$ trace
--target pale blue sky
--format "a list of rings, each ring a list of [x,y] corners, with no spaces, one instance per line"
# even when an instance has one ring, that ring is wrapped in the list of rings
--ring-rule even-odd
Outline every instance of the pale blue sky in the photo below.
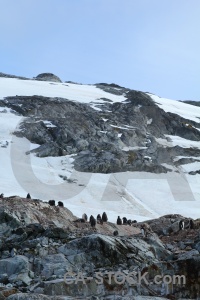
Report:
[[[82,83],[96,83],[101,82],[114,83],[137,90],[152,92],[160,96],[175,99],[181,99],[200,100],[200,0],[195,0],[0,0],[0,72],[8,73],[32,78],[43,72],[51,72],[57,75],[64,81],[70,80]]]

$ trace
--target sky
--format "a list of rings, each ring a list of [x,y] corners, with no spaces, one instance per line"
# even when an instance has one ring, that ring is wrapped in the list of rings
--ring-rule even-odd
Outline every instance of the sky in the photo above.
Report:
[[[60,77],[62,81],[71,81],[91,84],[103,82],[110,83],[115,83],[125,87],[146,92],[150,92],[162,97],[180,100],[200,100],[200,1],[194,0],[64,0],[0,0],[0,72],[32,78],[43,72],[50,72]]]

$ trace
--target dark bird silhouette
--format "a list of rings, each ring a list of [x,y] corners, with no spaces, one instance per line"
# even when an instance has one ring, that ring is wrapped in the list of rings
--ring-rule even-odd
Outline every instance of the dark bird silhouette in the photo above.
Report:
[[[82,219],[86,220],[84,221],[87,222],[88,218],[87,214],[85,212],[82,216]]]
[[[99,224],[103,224],[103,221],[99,213],[97,216],[97,223]]]
[[[132,223],[131,219],[130,218],[128,221],[127,219],[127,223],[130,227]]]
[[[92,215],[91,218],[92,216],[90,223],[92,227],[95,227],[96,225],[96,221],[94,217]]]
[[[102,215],[102,220],[103,222],[107,222],[108,220],[108,219],[107,215],[104,211]]]
[[[55,206],[55,200],[49,200],[48,202],[50,206]]]
[[[195,225],[194,227],[194,223],[192,219],[190,219],[189,222],[189,227],[190,229],[194,229]]]
[[[127,225],[127,218],[125,217],[121,218],[123,219],[123,225]]]
[[[117,225],[122,225],[122,221],[120,217],[121,216],[118,216],[117,221]]]

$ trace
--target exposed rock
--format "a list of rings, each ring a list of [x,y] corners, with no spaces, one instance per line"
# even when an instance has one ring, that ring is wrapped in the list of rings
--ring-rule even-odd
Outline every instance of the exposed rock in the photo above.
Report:
[[[29,263],[27,257],[19,255],[16,256],[11,258],[9,258],[0,260],[0,276],[1,276],[6,273],[8,276],[8,281],[12,283],[17,281],[20,280],[25,284],[27,285],[30,284],[31,280],[28,275],[29,269]]]
[[[191,105],[197,106],[200,106],[200,101],[199,101],[186,100],[182,101],[180,101]]]
[[[165,135],[177,135],[186,139],[196,141],[200,140],[200,135],[199,126],[196,122],[184,119],[177,115],[171,113],[167,113],[157,106],[155,102],[145,93],[122,88],[117,88],[113,85],[100,84],[98,87],[109,93],[121,95],[126,94],[127,100],[123,102],[113,103],[106,101],[102,104],[100,111],[94,110],[89,104],[72,101],[65,99],[36,96],[28,97],[24,96],[8,97],[1,101],[0,104],[10,108],[18,114],[26,117],[21,124],[20,130],[14,133],[20,137],[26,137],[29,141],[40,145],[37,149],[33,150],[39,157],[69,155],[74,154],[74,167],[77,171],[105,173],[129,171],[142,171],[156,173],[164,173],[174,171],[179,172],[178,168],[182,161],[174,160],[177,156],[188,156],[184,163],[189,163],[194,161],[192,157],[196,157],[200,156],[200,150],[192,148],[183,148],[178,146],[172,147],[165,147],[157,141],[158,138],[167,140]],[[37,78],[42,80],[51,78],[43,74],[37,76]]]
[[[200,241],[198,229],[168,230],[167,235],[163,235],[164,227],[174,225],[183,217],[179,215],[167,215],[155,220],[147,221],[144,225],[149,228],[148,236],[143,238],[139,228],[143,223],[137,223],[137,227],[123,225],[119,226],[108,222],[102,224],[96,224],[95,233],[89,223],[75,223],[76,218],[66,208],[52,207],[47,203],[32,199],[22,199],[18,197],[0,199],[0,207],[8,214],[1,221],[1,227],[7,229],[1,237],[0,268],[0,299],[13,299],[77,299],[99,299],[103,300],[128,299],[155,299],[159,296],[165,296],[170,299],[180,299],[184,297],[188,299],[197,297],[198,293],[197,283],[199,279],[200,255],[198,250]],[[177,275],[179,274],[185,275],[187,280],[185,285],[164,286],[154,284],[155,275]],[[137,275],[147,273],[147,279],[150,284],[143,283],[139,285],[130,284],[126,279],[122,284],[116,284],[115,272],[120,272],[119,280],[124,278],[131,272]],[[25,223],[20,221],[24,211],[24,202],[26,202],[26,212]],[[96,272],[100,272],[102,280],[97,283]],[[113,236],[113,230],[119,230],[119,236]],[[82,281],[76,281],[77,276],[81,273]],[[36,220],[34,218],[39,217],[39,223],[28,223]],[[66,284],[65,279],[72,280],[72,284]],[[194,220],[196,228],[199,220]],[[74,276],[70,277],[68,272],[72,272]],[[109,278],[108,272],[113,272]],[[49,219],[54,220],[54,225]],[[156,234],[161,234],[160,239]]]
[[[34,78],[37,80],[43,81],[58,82],[62,82],[59,77],[51,73],[42,73],[38,75]]]
[[[26,80],[30,79],[25,77],[13,75],[7,74],[0,72],[0,77],[9,78],[13,78],[25,80]]]
[[[179,215],[168,215],[146,222],[147,233],[143,237],[140,230],[143,222],[137,222],[137,227],[112,224],[108,222],[91,227],[88,221],[83,222],[72,214],[66,207],[52,206],[37,199],[1,196],[0,201],[0,284],[0,299],[56,299],[127,300],[160,299],[164,296],[169,299],[195,299],[199,298],[200,239],[199,232],[200,220],[193,220],[194,228],[189,227],[189,219]],[[17,114],[24,117],[19,129],[15,134],[19,137],[25,137],[33,143],[40,144],[38,148],[26,153],[35,152],[39,157],[73,155],[73,165],[76,170],[86,172],[107,173],[127,171],[143,171],[156,173],[179,172],[182,165],[197,161],[200,154],[200,150],[196,148],[173,146],[168,135],[174,135],[194,141],[200,141],[199,124],[163,110],[145,93],[124,88],[114,84],[101,83],[96,86],[109,93],[116,95],[126,95],[127,101],[112,103],[109,99],[101,98],[96,111],[88,104],[65,99],[35,96],[29,97],[22,96],[8,97],[0,101],[0,106],[9,108]],[[149,284],[130,284],[126,281],[119,285],[115,280],[115,274],[120,271],[120,280],[131,271],[139,277],[139,271],[143,274],[148,273]],[[173,276],[180,274],[187,276],[185,285],[155,284],[154,279],[156,275],[169,275]],[[37,75],[36,80],[52,81],[50,85],[62,81],[56,76],[49,73]],[[95,279],[96,272],[101,272],[103,281],[98,284]],[[74,282],[79,271],[83,274],[83,282]],[[72,280],[71,285],[65,283],[65,274],[72,271],[68,278]],[[186,229],[180,230],[179,225],[180,220],[184,220]],[[75,180],[59,175],[64,180],[76,184]],[[4,148],[9,146],[8,142],[3,142],[0,147]],[[114,272],[109,281],[108,271]],[[198,174],[199,169],[188,174]],[[120,234],[113,236],[115,231]],[[176,156],[185,156],[180,159]]]

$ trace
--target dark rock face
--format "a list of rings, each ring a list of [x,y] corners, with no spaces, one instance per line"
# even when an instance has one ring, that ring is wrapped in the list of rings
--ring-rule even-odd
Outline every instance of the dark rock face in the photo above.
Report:
[[[60,78],[57,76],[51,73],[42,73],[38,75],[34,78],[37,80],[43,81],[58,82],[62,82]]]
[[[186,101],[180,101],[184,103],[185,103],[196,106],[200,106],[200,101],[184,100]]]
[[[129,171],[143,171],[155,173],[165,173],[172,170],[161,164],[166,164],[178,167],[179,161],[174,163],[174,157],[182,155],[187,156],[200,156],[200,150],[192,148],[182,148],[178,146],[172,147],[164,147],[155,139],[159,138],[166,139],[165,135],[177,135],[183,138],[199,142],[200,138],[199,124],[192,121],[186,120],[179,116],[171,113],[167,113],[158,107],[148,95],[142,92],[129,90],[124,88],[116,88],[111,85],[105,85],[101,84],[97,86],[107,92],[121,94],[126,93],[127,101],[112,104],[105,99],[104,103],[100,105],[101,111],[94,110],[89,104],[81,103],[67,100],[67,99],[36,96],[28,97],[23,96],[9,97],[0,102],[0,105],[9,107],[18,114],[26,117],[16,135],[25,137],[32,142],[41,145],[35,151],[39,157],[52,156],[60,156],[70,154],[76,154],[74,164],[75,169],[79,171],[107,173]],[[188,163],[192,162],[192,158],[188,158]]]
[[[30,79],[25,77],[13,75],[9,74],[7,74],[0,72],[0,77],[9,78],[13,78],[25,80],[26,80]]]
[[[180,299],[196,299],[198,295],[200,256],[199,220],[194,220],[194,229],[187,228],[183,230],[177,229],[179,220],[183,219],[186,225],[188,220],[179,215],[169,215],[144,223],[137,223],[137,227],[127,226],[133,229],[138,229],[132,234],[121,236],[113,236],[113,230],[118,226],[107,222],[93,230],[88,222],[83,223],[82,227],[74,226],[74,218],[64,206],[55,213],[52,224],[49,219],[49,212],[59,207],[49,207],[49,204],[39,201],[35,208],[35,200],[16,198],[0,199],[0,206],[14,219],[20,220],[13,225],[9,218],[1,218],[1,227],[10,229],[0,233],[0,299],[21,300],[38,299],[65,300],[90,299],[110,300],[121,299],[131,300]],[[155,284],[154,279],[156,275],[169,276],[184,275],[186,279],[185,284],[164,285],[160,284]],[[130,273],[140,276],[146,273],[147,283],[142,281],[141,284],[131,284],[126,280],[120,285],[116,283],[115,272],[120,272],[120,278]],[[108,229],[111,224],[110,231],[103,235],[97,231],[103,226]],[[26,201],[26,212],[25,224],[20,216],[24,214],[24,205],[22,201]],[[140,227],[145,227],[148,233],[146,237],[142,237]],[[36,216],[40,217],[42,223],[30,223]],[[72,280],[72,284],[66,284],[65,278]],[[98,271],[103,281],[95,277]],[[81,281],[76,281],[76,277],[81,275]],[[119,228],[128,228],[125,224]],[[74,275],[69,277],[69,272]],[[113,273],[108,276],[109,272]]]

